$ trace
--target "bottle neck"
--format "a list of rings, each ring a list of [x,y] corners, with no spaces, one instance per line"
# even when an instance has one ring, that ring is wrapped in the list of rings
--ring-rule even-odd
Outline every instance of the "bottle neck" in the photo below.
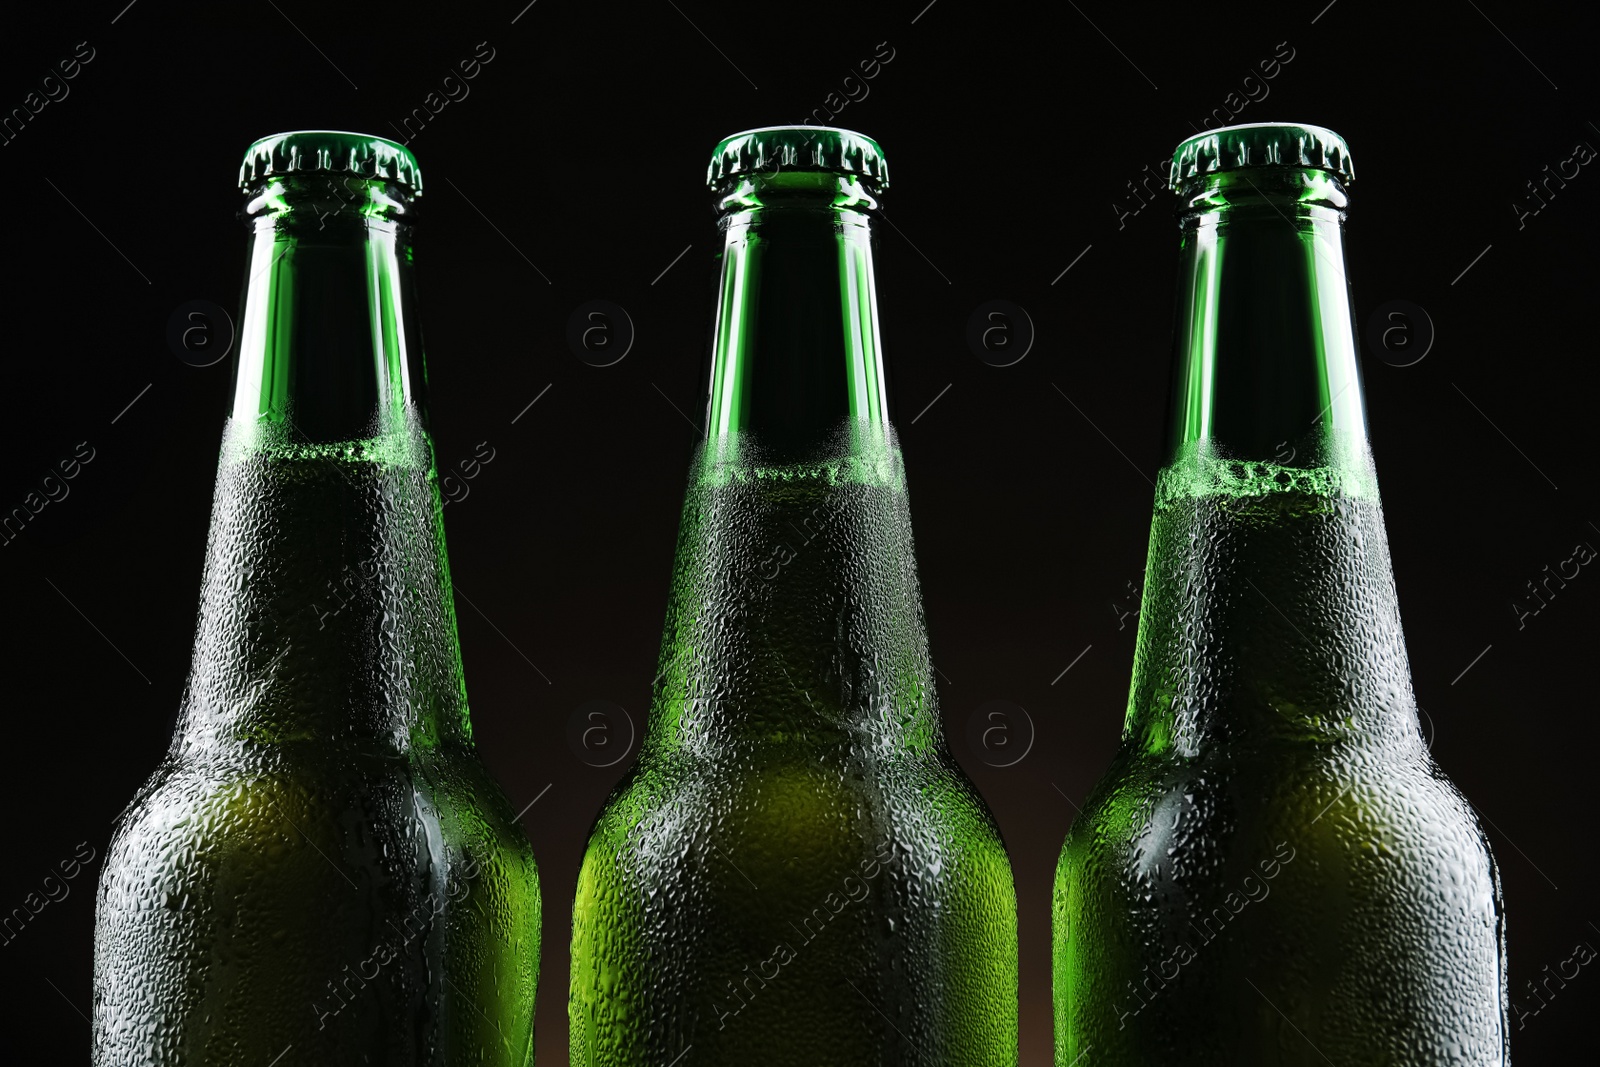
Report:
[[[1344,448],[1344,459],[1357,464],[1367,438],[1343,235],[1347,196],[1336,178],[1320,170],[1274,167],[1222,172],[1208,177],[1189,196],[1182,212],[1173,387],[1167,438],[1167,461],[1197,449],[1234,459],[1267,460],[1302,467],[1341,461],[1325,447],[1336,439]]]
[[[758,439],[768,460],[808,458],[846,419],[881,433],[889,425],[873,263],[873,194],[854,178],[796,171],[740,181],[721,201],[724,248],[708,390],[706,440],[731,446]]]
[[[384,181],[312,176],[271,180],[246,208],[252,231],[234,382],[232,419],[282,431],[301,441],[325,443],[375,435],[425,416],[425,378],[416,316],[412,244],[412,209],[409,199]]]
[[[1415,708],[1366,426],[1343,244],[1344,190],[1325,172],[1282,167],[1234,171],[1208,176],[1191,189],[1183,215],[1173,383],[1165,463],[1159,477],[1125,737],[1147,751],[1194,755],[1213,745],[1365,739],[1409,745],[1416,737]]]
[[[942,743],[915,566],[902,457],[888,415],[872,260],[872,196],[852,178],[788,173],[741,182],[723,199],[725,248],[707,403],[708,433],[690,473],[658,681],[643,753],[647,758],[680,751],[707,758],[829,759],[924,752]]]
[[[422,351],[415,321],[409,203],[385,182],[304,177],[271,180],[248,208],[252,232],[232,405],[221,450],[192,669],[174,747],[179,752],[308,740],[392,752],[469,735],[432,445],[426,426]]]

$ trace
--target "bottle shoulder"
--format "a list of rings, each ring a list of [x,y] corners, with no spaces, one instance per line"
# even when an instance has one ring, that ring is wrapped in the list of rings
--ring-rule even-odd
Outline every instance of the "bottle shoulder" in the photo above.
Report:
[[[739,792],[765,793],[791,782],[796,788],[839,797],[893,796],[902,793],[926,797],[965,796],[986,808],[972,781],[940,738],[916,750],[897,748],[870,752],[846,743],[739,745],[710,750],[645,748],[614,791],[608,805],[627,795],[650,796],[664,803],[700,794],[709,798]]]
[[[531,847],[499,786],[469,746],[449,746],[423,753],[307,743],[244,746],[167,756],[118,819],[107,866],[136,868],[154,865],[177,870],[195,864],[263,863],[276,853],[308,845],[346,858],[357,867],[388,865],[390,850],[397,855],[421,848],[441,861],[447,854],[491,856],[533,869]]]
[[[1003,842],[993,815],[963,770],[942,746],[932,752],[871,761],[810,758],[789,754],[744,760],[696,758],[679,753],[642,758],[609,796],[590,837],[590,854],[621,855],[679,840],[744,847],[745,842],[769,842],[780,849],[792,846],[868,854],[881,845],[921,854],[949,846],[995,856],[1008,867]]]
[[[1125,748],[1090,795],[1068,833],[1059,866],[1114,868],[1149,866],[1158,853],[1166,859],[1170,876],[1229,861],[1253,849],[1269,858],[1280,841],[1292,851],[1297,841],[1340,856],[1388,859],[1408,866],[1468,865],[1487,875],[1494,865],[1484,833],[1472,806],[1421,746],[1279,744],[1245,752],[1212,750],[1193,757],[1155,756]]]
[[[1305,1039],[1348,1062],[1399,1062],[1419,1049],[1450,1049],[1428,1062],[1489,1063],[1503,1031],[1504,909],[1494,857],[1472,810],[1420,748],[1391,758],[1335,758],[1325,751],[1274,752],[1275,759],[1124,760],[1090,796],[1064,843],[1053,884],[1052,923],[1059,1026],[1119,1064],[1199,1056],[1206,1062],[1248,1062],[1276,1030],[1277,1020],[1262,1021],[1258,996],[1242,984],[1244,975],[1281,1005],[1322,1005],[1303,1025]],[[1077,983],[1067,1004],[1058,997],[1065,977]],[[1396,988],[1408,991],[1403,1006],[1393,998]]]

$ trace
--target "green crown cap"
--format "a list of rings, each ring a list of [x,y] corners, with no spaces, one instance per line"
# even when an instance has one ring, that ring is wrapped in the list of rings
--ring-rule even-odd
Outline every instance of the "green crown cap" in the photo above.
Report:
[[[1253,123],[1220,128],[1190,137],[1179,144],[1174,153],[1168,184],[1174,192],[1189,180],[1222,171],[1265,166],[1284,166],[1320,169],[1330,172],[1347,184],[1354,180],[1354,172],[1348,146],[1338,134],[1320,126],[1292,123]]]
[[[707,174],[708,184],[714,187],[731,178],[760,171],[782,171],[836,172],[866,179],[879,191],[889,185],[885,158],[879,145],[869,137],[841,128],[800,125],[771,127],[748,130],[726,138],[715,148]]]
[[[409,190],[413,196],[422,196],[421,172],[414,156],[404,145],[373,135],[341,131],[307,130],[280,133],[259,139],[248,147],[240,170],[239,187],[245,190],[272,175],[320,173],[386,180]]]

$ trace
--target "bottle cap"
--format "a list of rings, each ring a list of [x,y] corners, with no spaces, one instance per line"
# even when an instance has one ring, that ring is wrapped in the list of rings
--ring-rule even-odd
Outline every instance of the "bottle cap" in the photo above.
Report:
[[[1349,149],[1342,137],[1330,130],[1314,125],[1290,123],[1253,123],[1215,129],[1186,139],[1175,149],[1169,180],[1170,188],[1176,192],[1185,181],[1216,172],[1254,167],[1283,166],[1320,169],[1333,173],[1345,184],[1353,182],[1354,174]]]
[[[417,161],[409,149],[396,142],[372,135],[340,131],[307,130],[281,133],[258,139],[247,149],[240,171],[240,189],[247,189],[272,175],[317,173],[385,180],[408,189],[414,197],[422,195],[422,181]]]
[[[801,125],[760,128],[746,131],[725,138],[715,149],[707,174],[708,184],[714,187],[727,179],[760,171],[832,172],[856,176],[870,181],[878,191],[889,185],[885,158],[878,144],[864,135],[840,128]]]

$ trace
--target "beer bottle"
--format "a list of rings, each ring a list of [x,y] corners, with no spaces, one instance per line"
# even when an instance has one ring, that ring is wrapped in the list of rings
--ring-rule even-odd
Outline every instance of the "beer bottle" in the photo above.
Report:
[[[573,1065],[770,1064],[1000,1066],[1017,1063],[1017,952],[1013,877],[995,822],[944,742],[916,575],[902,455],[889,417],[874,277],[873,236],[887,169],[878,145],[853,131],[802,126],[753,130],[723,140],[709,165],[724,241],[703,437],[691,466],[657,680],[638,763],[609,799],[592,832],[576,889],[569,1010]]]
[[[379,137],[309,130],[268,137],[250,146],[240,173],[251,237],[231,409],[223,434],[192,665],[170,751],[118,822],[100,887],[95,938],[93,1045],[97,1065],[298,1064],[530,1064],[541,905],[531,847],[473,748],[427,411],[411,243],[421,176],[409,150]]]
[[[1119,753],[1068,832],[1052,895],[1056,1064],[1502,1065],[1507,1049],[1503,912],[1495,862],[1473,811],[1432,760],[1421,738],[1366,424],[1342,235],[1352,163],[1343,139],[1321,127],[1272,123],[1231,127],[1194,136],[1177,147],[1170,181],[1180,200],[1181,242],[1168,444],[1158,482],[1128,709]]]

